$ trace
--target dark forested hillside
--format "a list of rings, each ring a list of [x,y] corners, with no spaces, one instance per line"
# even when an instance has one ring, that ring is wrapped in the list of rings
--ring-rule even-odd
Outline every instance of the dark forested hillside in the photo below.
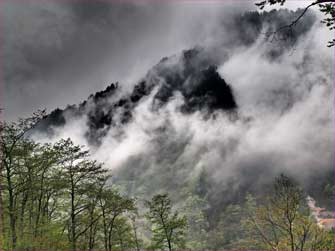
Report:
[[[70,105],[63,110],[57,109],[51,112],[39,126],[39,130],[47,130],[52,134],[52,127],[63,126],[66,122],[65,117],[88,116],[88,126],[87,137],[91,144],[99,142],[99,138],[104,136],[111,126],[120,123],[127,123],[131,118],[132,110],[141,100],[153,92],[155,92],[154,102],[153,106],[157,109],[168,102],[177,93],[181,93],[184,99],[184,104],[179,108],[184,112],[193,112],[206,109],[210,112],[217,109],[228,110],[235,109],[237,105],[231,87],[217,72],[217,66],[228,57],[230,47],[248,46],[255,42],[262,34],[262,29],[276,30],[292,17],[299,14],[301,10],[295,11],[282,10],[261,13],[257,12],[249,12],[239,16],[234,16],[229,25],[238,29],[231,30],[232,34],[222,39],[224,46],[227,42],[227,50],[221,55],[215,55],[211,49],[198,47],[184,51],[179,55],[164,58],[148,72],[146,76],[128,93],[118,95],[119,90],[122,83],[115,82],[107,86],[105,90],[97,92],[79,105]],[[295,28],[295,32],[291,37],[283,31],[278,33],[279,42],[272,46],[265,52],[274,61],[286,50],[290,50],[301,36],[307,32],[315,21],[314,14],[309,14],[304,22]],[[116,115],[120,109],[122,114]],[[271,39],[265,35],[264,38]]]
[[[232,111],[237,108],[232,89],[220,76],[217,71],[217,66],[210,59],[206,57],[204,50],[199,48],[188,50],[183,52],[180,59],[176,56],[162,59],[159,63],[150,70],[144,79],[135,85],[131,93],[120,95],[119,91],[119,83],[112,83],[104,90],[91,95],[87,100],[78,105],[68,106],[65,110],[56,109],[47,115],[37,128],[40,131],[46,131],[52,134],[52,127],[64,126],[66,122],[66,117],[76,117],[87,116],[87,122],[88,130],[85,134],[90,144],[97,144],[110,128],[118,124],[125,124],[131,120],[133,111],[138,103],[154,92],[154,97],[152,101],[152,109],[157,110],[168,103],[173,98],[176,93],[180,93],[184,99],[183,103],[179,109],[184,113],[190,113],[198,111],[205,110],[210,113],[216,110],[221,110]],[[179,64],[172,62],[175,60],[180,60]]]

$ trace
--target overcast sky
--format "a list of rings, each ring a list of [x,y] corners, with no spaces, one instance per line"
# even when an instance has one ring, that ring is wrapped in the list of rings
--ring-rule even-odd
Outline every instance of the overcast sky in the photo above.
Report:
[[[38,109],[46,108],[50,111],[57,107],[63,108],[68,104],[77,104],[89,95],[106,87],[109,83],[119,81],[122,86],[129,86],[135,83],[148,69],[162,58],[192,47],[199,44],[213,43],[213,33],[217,27],[218,17],[227,16],[236,11],[251,10],[255,9],[251,1],[183,1],[179,3],[175,1],[121,1],[117,2],[109,1],[78,1],[17,0],[17,1],[1,1],[2,34],[1,38],[2,85],[2,105],[5,109],[5,117],[11,119],[29,114]],[[300,6],[305,6],[307,2],[303,1],[289,1],[287,6],[294,9]]]

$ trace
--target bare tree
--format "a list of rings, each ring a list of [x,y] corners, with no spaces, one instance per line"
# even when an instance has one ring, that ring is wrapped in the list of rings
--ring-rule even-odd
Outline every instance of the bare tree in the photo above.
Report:
[[[327,233],[320,230],[311,216],[305,201],[304,193],[294,181],[282,174],[275,182],[273,191],[263,205],[256,207],[253,201],[248,214],[248,218],[246,226],[252,231],[254,239],[258,241],[263,247],[275,250],[285,250],[298,251],[309,250],[315,246],[321,247],[324,250],[333,244],[326,241]]]
[[[296,25],[305,15],[307,11],[313,7],[317,6],[319,7],[319,11],[323,13],[325,17],[324,18],[324,19],[320,22],[324,24],[331,30],[335,29],[335,0],[316,0],[310,4],[305,7],[302,11],[296,18],[286,25],[283,26],[277,29],[276,31],[267,33],[267,36],[273,36],[274,38],[277,37],[280,32],[284,30],[288,31],[289,34],[293,34],[293,29]],[[264,10],[265,6],[279,5],[283,6],[285,4],[286,0],[262,0],[264,1],[257,2],[255,5],[259,7],[259,8]],[[332,40],[328,42],[328,47],[331,47],[335,45],[335,39],[333,38]]]

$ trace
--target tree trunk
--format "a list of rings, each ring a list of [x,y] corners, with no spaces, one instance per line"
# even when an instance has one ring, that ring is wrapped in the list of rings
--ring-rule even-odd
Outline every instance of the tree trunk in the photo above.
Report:
[[[90,216],[89,227],[90,225],[89,230],[89,245],[88,243],[89,249],[90,251],[94,249],[95,240],[96,230],[96,224],[94,224],[94,209],[90,209]]]
[[[70,237],[71,239],[71,245],[72,251],[76,251],[76,227],[75,210],[75,197],[74,184],[72,178],[71,181],[71,217],[71,227],[70,225],[71,233]]]
[[[172,247],[171,242],[172,241],[168,240],[168,245],[169,251],[172,251]]]
[[[6,174],[8,190],[9,210],[10,227],[11,235],[12,249],[15,250],[16,248],[17,239],[16,230],[16,219],[14,207],[14,193],[12,184],[11,173],[10,169],[7,165],[6,170]]]
[[[291,251],[295,251],[295,244],[294,240],[293,229],[292,222],[289,222],[289,232],[291,244]]]
[[[23,234],[24,236],[25,221],[24,223],[25,213],[26,205],[28,200],[28,196],[25,192],[25,196],[24,194],[21,204],[21,207],[20,214],[18,218],[18,228],[19,226],[18,232],[19,238],[23,238],[22,239],[24,238]]]
[[[3,227],[4,222],[3,207],[2,190],[2,185],[0,180],[0,250],[0,251],[2,250],[1,247],[2,248],[4,244],[4,239],[3,241],[4,235],[4,225]],[[1,174],[1,170],[0,172]]]
[[[104,236],[104,243],[105,251],[108,251],[108,234],[106,219],[105,209],[103,207],[102,209],[103,224]]]
[[[3,241],[4,235],[4,219],[3,206],[2,189],[2,182],[1,175],[0,177],[0,251],[3,249],[1,249],[4,245],[4,239]],[[2,159],[1,159],[0,168],[0,176],[2,172],[3,166]],[[1,152],[1,148],[0,150]]]
[[[42,203],[44,195],[45,190],[44,187],[44,177],[46,170],[47,169],[44,169],[41,176],[41,179],[39,191],[37,211],[34,225],[34,229],[33,233],[35,238],[37,237],[38,233],[39,226],[41,215],[42,217]]]
[[[1,251],[1,249],[4,245],[4,239],[5,235],[4,228],[4,217],[3,200],[2,194],[3,186],[2,173],[4,169],[4,155],[3,142],[1,137],[0,139],[0,179],[0,251]],[[2,133],[1,129],[0,132],[1,133]]]
[[[136,224],[135,219],[133,221],[134,238],[135,238],[136,251],[140,251],[138,239],[137,232],[137,228],[135,224]]]
[[[108,233],[108,251],[111,251],[112,249],[112,237],[113,225],[111,225]]]
[[[112,233],[114,226],[114,222],[116,218],[116,216],[113,216],[113,217],[110,223],[109,224],[108,239],[108,251],[111,251],[112,249]]]
[[[164,221],[164,219],[162,215],[160,215],[160,219],[163,227],[164,229],[165,235],[168,245],[169,251],[172,251],[171,239],[169,238],[169,234],[168,234],[166,225]]]

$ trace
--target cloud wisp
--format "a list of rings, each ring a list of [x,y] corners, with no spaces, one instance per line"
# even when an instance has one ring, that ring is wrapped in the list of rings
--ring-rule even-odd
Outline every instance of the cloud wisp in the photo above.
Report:
[[[98,145],[91,145],[92,157],[104,162],[113,172],[118,182],[127,182],[128,192],[149,196],[160,189],[170,191],[181,191],[205,170],[213,184],[214,196],[227,189],[256,189],[266,184],[281,172],[289,173],[308,187],[312,178],[317,174],[330,172],[332,168],[333,158],[332,100],[333,56],[325,45],[331,35],[315,21],[310,30],[300,33],[293,45],[278,44],[265,41],[261,31],[252,30],[253,22],[249,15],[250,30],[242,29],[231,20],[215,18],[216,25],[210,26],[216,35],[215,39],[203,44],[203,55],[193,62],[198,70],[208,58],[218,66],[217,71],[224,80],[231,86],[238,108],[233,113],[220,110],[210,112],[204,108],[186,114],[182,108],[187,98],[180,88],[175,89],[164,104],[157,104],[157,96],[163,87],[169,89],[168,77],[183,79],[182,86],[191,86],[190,77],[184,78],[186,64],[179,54],[162,60],[164,67],[155,67],[141,79],[147,83],[154,81],[155,84],[150,92],[130,107],[120,106],[113,111],[113,122]],[[85,136],[88,118],[86,114],[77,119],[69,114],[65,127],[56,129],[56,138],[70,136],[78,143],[90,145]],[[126,123],[121,123],[123,114],[130,111],[131,119]],[[279,16],[289,15],[289,12],[280,12]],[[109,100],[106,105],[112,105],[115,100]],[[87,110],[91,109],[89,104]]]

